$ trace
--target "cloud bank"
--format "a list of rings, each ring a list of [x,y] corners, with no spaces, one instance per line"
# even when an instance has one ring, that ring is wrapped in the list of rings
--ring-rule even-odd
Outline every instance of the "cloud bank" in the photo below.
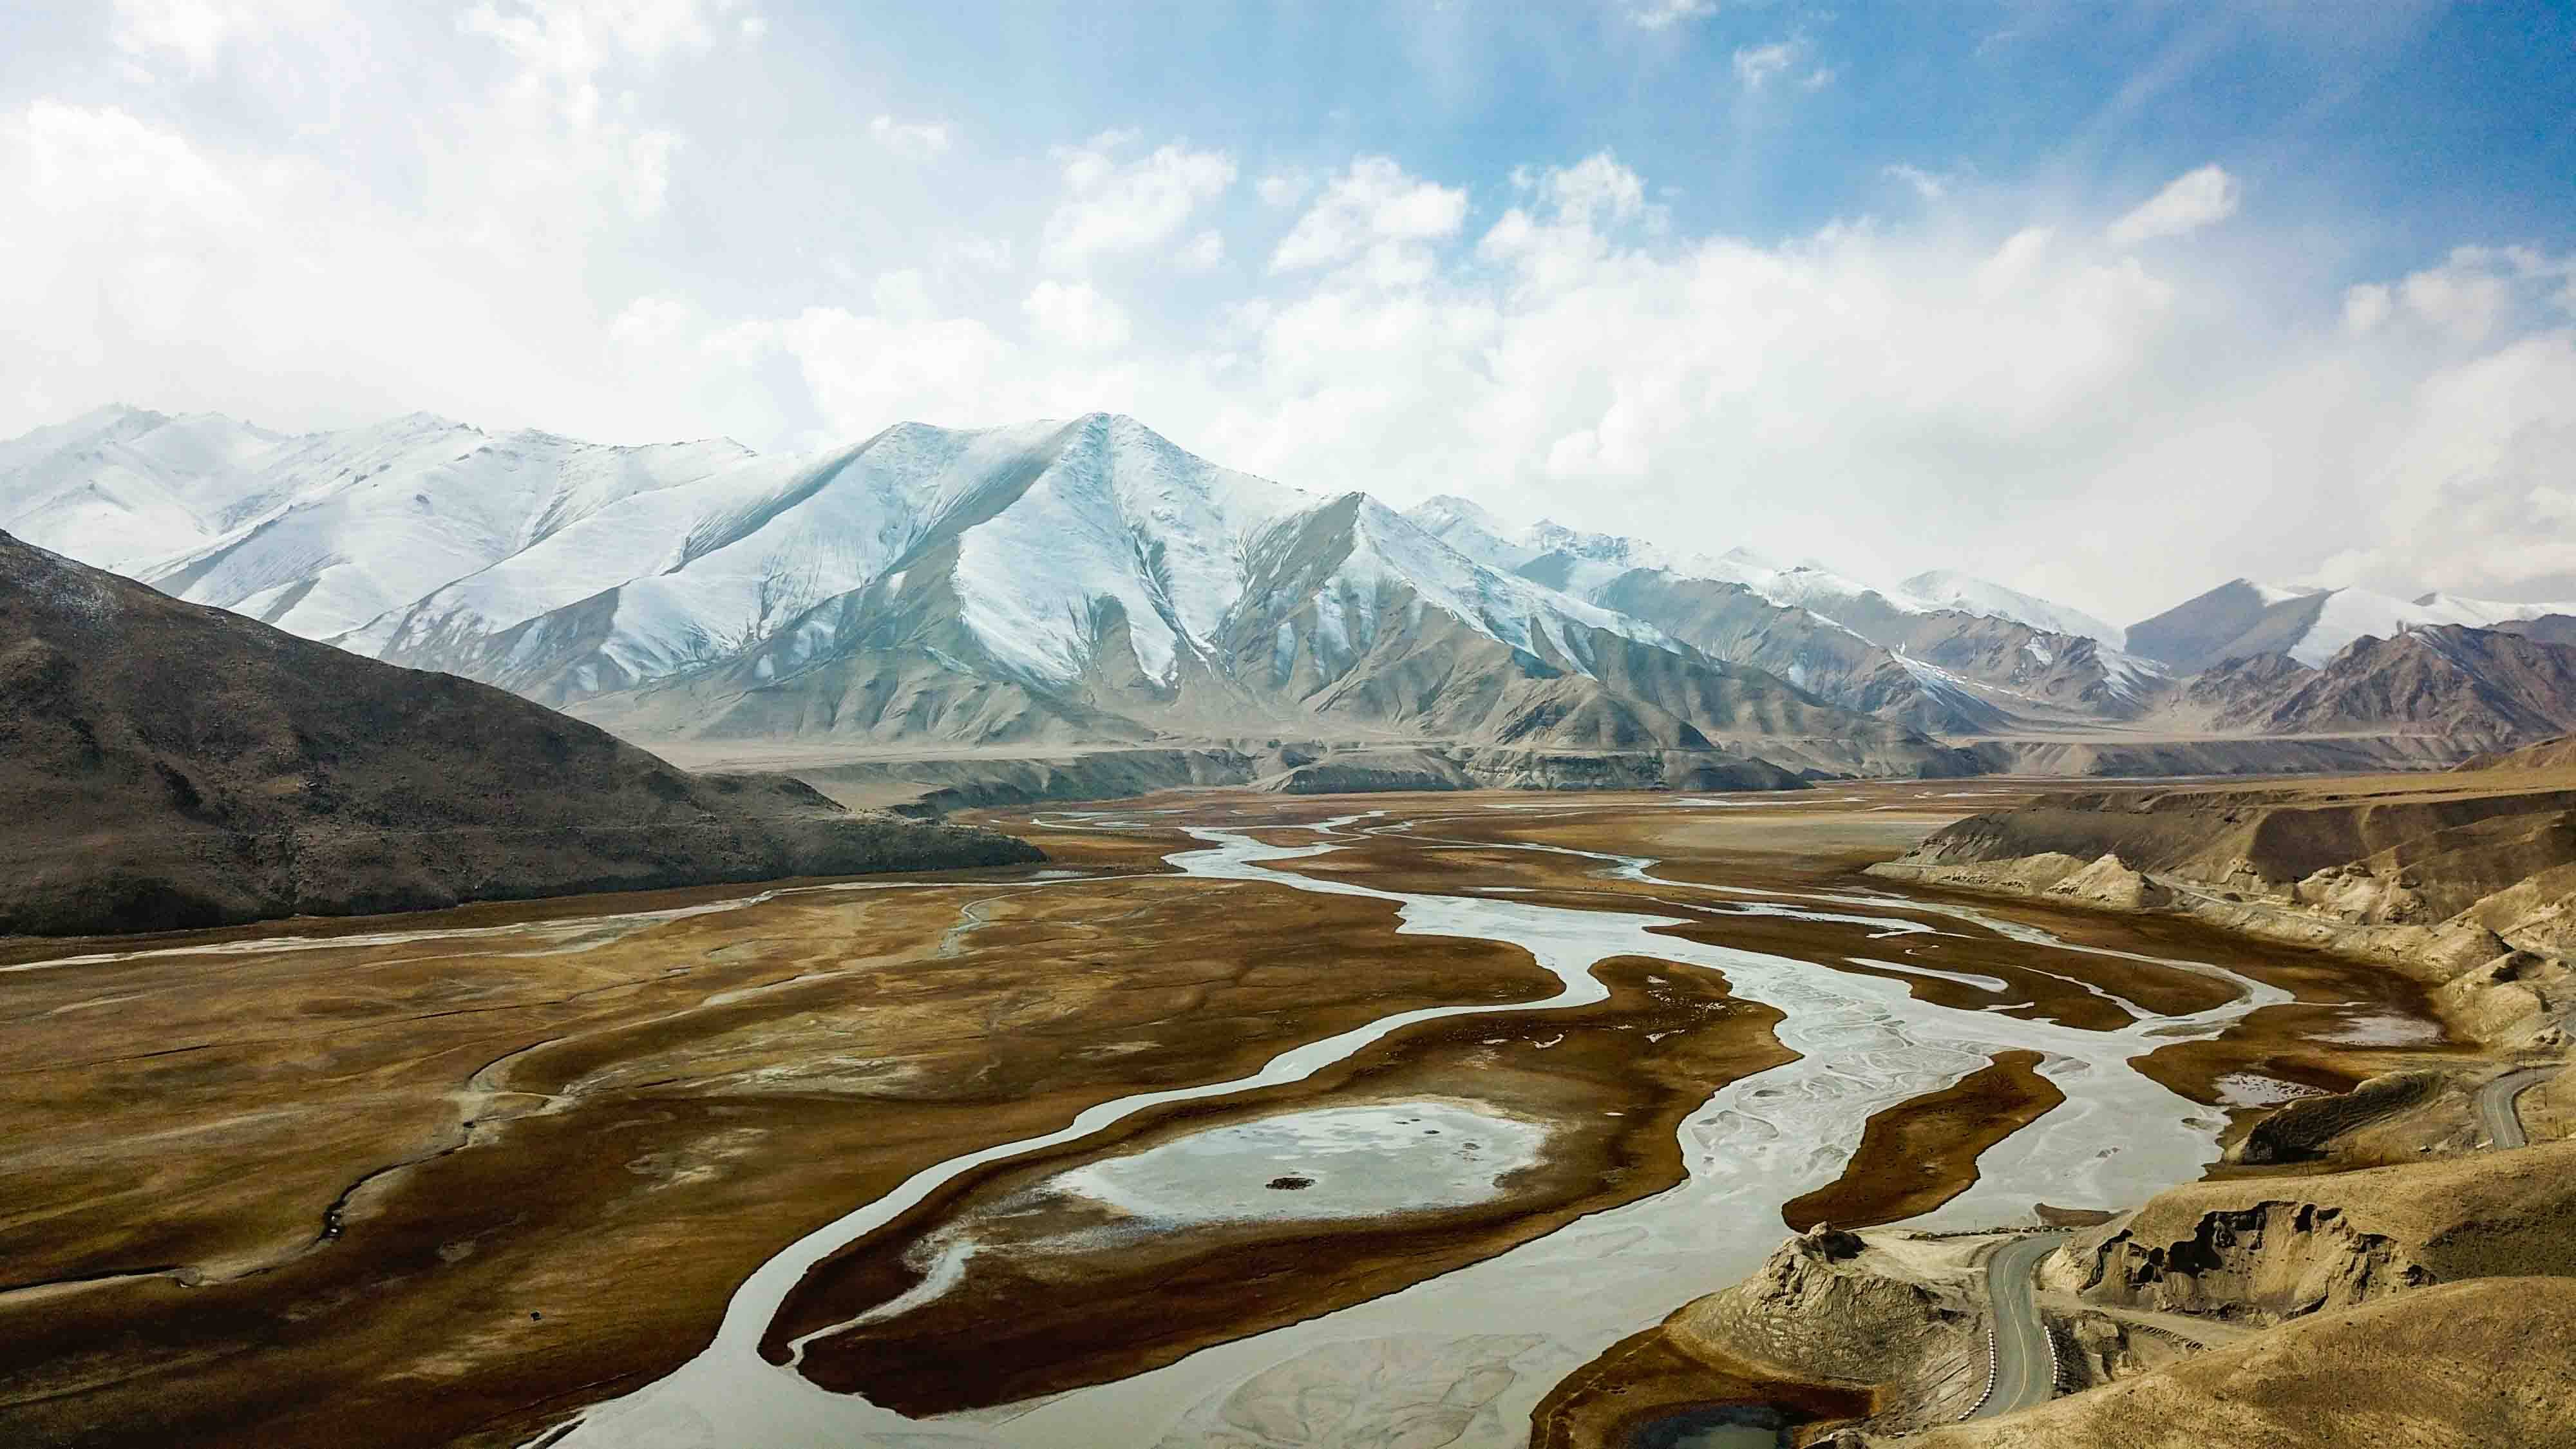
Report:
[[[773,164],[831,187],[782,190],[730,117],[690,97],[811,84],[781,62],[782,20],[721,0],[480,4],[431,26],[397,11],[125,4],[99,28],[98,50],[134,76],[0,101],[0,186],[32,203],[0,226],[0,325],[30,344],[0,359],[0,436],[115,399],[302,429],[428,407],[490,428],[530,425],[618,442],[725,433],[766,448],[862,437],[904,417],[966,426],[1105,408],[1132,412],[1196,451],[1315,490],[1366,488],[1398,503],[1460,491],[1508,514],[1810,557],[1880,578],[1952,564],[2117,617],[2136,617],[2232,575],[2510,596],[2576,584],[2576,259],[2477,237],[2426,264],[2355,282],[2306,257],[2298,218],[2270,214],[2261,186],[2214,162],[2121,195],[2005,186],[1888,157],[1863,169],[1894,209],[1777,236],[1677,232],[1657,198],[1680,179],[1642,175],[1611,153],[1529,158],[1496,174],[1433,174],[1382,148],[1278,165],[1182,135],[1105,134],[1000,156],[976,127],[885,98],[809,97],[842,122]],[[1799,50],[1735,57],[1743,84],[1785,88],[1831,70]],[[417,93],[369,97],[370,56],[428,48]],[[224,128],[202,118],[268,96],[271,124]],[[1704,20],[1704,6],[1637,8],[1644,28]],[[708,252],[707,232],[739,216],[742,251]]]

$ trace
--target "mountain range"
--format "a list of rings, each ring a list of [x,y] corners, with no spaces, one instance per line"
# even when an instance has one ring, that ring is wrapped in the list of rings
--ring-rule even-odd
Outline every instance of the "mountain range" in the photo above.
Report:
[[[1455,495],[1399,512],[1364,494],[1314,495],[1196,458],[1131,418],[1101,414],[976,431],[902,423],[851,446],[795,457],[766,457],[727,440],[612,448],[535,432],[494,434],[420,413],[352,430],[288,437],[226,418],[110,407],[0,445],[0,528],[43,547],[370,658],[492,683],[639,741],[785,741],[858,747],[1036,746],[1303,737],[1570,750],[1728,752],[1811,774],[1944,774],[2027,765],[2034,740],[2387,736],[2392,763],[2507,746],[2576,721],[2561,656],[2576,607],[2274,588],[2239,579],[2128,628],[1947,569],[1877,588],[1813,563],[1785,564],[1744,549],[1690,553],[1544,522],[1517,529]]]

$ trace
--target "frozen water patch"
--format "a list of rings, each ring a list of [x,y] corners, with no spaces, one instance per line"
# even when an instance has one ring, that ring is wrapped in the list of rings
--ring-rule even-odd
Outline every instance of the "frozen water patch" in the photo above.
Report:
[[[1477,1205],[1502,1195],[1501,1179],[1538,1162],[1550,1132],[1544,1125],[1451,1102],[1429,1100],[1315,1109],[1231,1124],[1081,1167],[1048,1180],[1043,1189],[1090,1199],[1138,1217],[1176,1224],[1223,1221],[1364,1219]]]

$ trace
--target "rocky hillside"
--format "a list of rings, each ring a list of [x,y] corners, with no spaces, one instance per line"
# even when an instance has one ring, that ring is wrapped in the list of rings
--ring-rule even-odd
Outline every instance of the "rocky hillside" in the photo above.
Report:
[[[692,776],[598,730],[486,685],[380,664],[82,566],[0,534],[0,933],[102,933],[204,926],[295,914],[337,914],[429,908],[465,901],[1035,860],[1035,849],[1003,835],[847,813],[805,786],[777,777]]]
[[[1781,567],[1740,549],[1715,557],[1660,549],[1636,539],[1577,531],[1547,522],[1509,530],[1467,500],[1444,496],[1417,507],[1407,516],[1468,556],[1647,622],[1715,657],[1764,669],[1837,704],[1941,735],[1985,735],[2035,720],[2120,720],[2143,713],[2167,686],[2163,667],[2118,652],[2119,632],[2077,611],[1945,570],[1919,575],[1904,588],[1883,591],[1813,566]]]
[[[2048,1267],[2049,1281],[2070,1287],[2087,1303],[2190,1315],[2213,1314],[2238,1324],[2265,1324],[2353,1308],[2438,1283],[2537,1274],[2576,1279],[2576,1142],[2555,1142],[2517,1151],[2474,1154],[2453,1160],[2320,1176],[2195,1183],[2167,1190],[2134,1212],[2078,1237]]]
[[[2563,771],[2576,772],[2576,735],[2570,735],[2509,751],[2496,752],[2475,756],[2455,767],[2460,770]]]
[[[2576,1005],[2576,776],[2550,771],[2487,770],[2414,780],[2398,778],[2240,789],[2202,787],[2068,795],[1963,820],[1930,836],[1906,856],[1870,869],[1883,877],[2003,894],[2044,896],[2073,904],[2181,914],[2260,939],[2317,948],[2397,967],[2440,989],[2437,1001],[2474,1035],[2505,1042],[2560,1028]]]
[[[2455,747],[2488,750],[2563,734],[2576,726],[2576,648],[2495,629],[2441,626],[2408,630],[2389,639],[2364,635],[2313,670],[2280,653],[2251,655],[2229,661],[2193,679],[2184,697],[2212,729],[2266,735],[2415,733],[2439,737]]]
[[[2566,1443],[2576,1428],[2576,1376],[2559,1346],[2576,1339],[2576,1281],[2552,1276],[2478,1279],[2340,1313],[2322,1314],[2019,1414],[1948,1427],[1899,1441],[1911,1449],[2203,1449],[2215,1445],[2263,1446],[2267,1449],[2349,1449],[2355,1445],[2403,1445],[2413,1449],[2465,1449]]]

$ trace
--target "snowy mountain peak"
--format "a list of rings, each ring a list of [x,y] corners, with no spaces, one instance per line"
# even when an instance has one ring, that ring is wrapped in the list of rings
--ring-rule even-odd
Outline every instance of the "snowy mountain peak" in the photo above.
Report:
[[[1454,494],[1439,494],[1407,510],[1407,516],[1437,535],[1440,525],[1455,523],[1469,525],[1499,536],[1507,532],[1507,526],[1486,508],[1470,499]]]
[[[1959,571],[1935,569],[1914,575],[1898,586],[1907,596],[1932,606],[2009,620],[2050,632],[2091,638],[2116,650],[2123,646],[2126,631],[2080,610],[2000,585]]]

